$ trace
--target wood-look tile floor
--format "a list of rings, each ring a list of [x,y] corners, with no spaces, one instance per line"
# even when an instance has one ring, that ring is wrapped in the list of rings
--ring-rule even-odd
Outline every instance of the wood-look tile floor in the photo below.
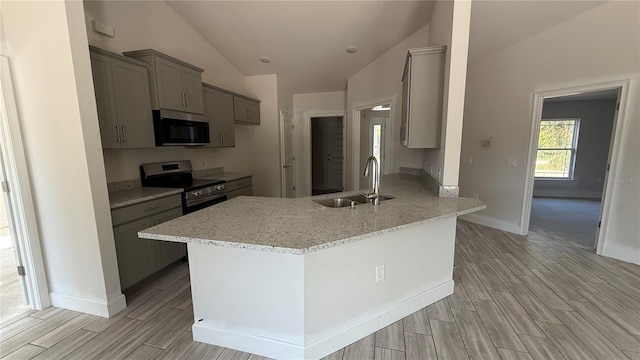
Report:
[[[640,267],[597,255],[585,249],[546,239],[534,234],[527,238],[464,222],[459,220],[456,245],[455,293],[325,358],[329,360],[500,359],[604,359],[640,359]],[[4,359],[178,359],[258,360],[262,357],[192,341],[190,329],[193,320],[187,267],[183,264],[129,298],[129,307],[114,317],[107,319],[55,308],[27,312],[1,323],[0,356]]]

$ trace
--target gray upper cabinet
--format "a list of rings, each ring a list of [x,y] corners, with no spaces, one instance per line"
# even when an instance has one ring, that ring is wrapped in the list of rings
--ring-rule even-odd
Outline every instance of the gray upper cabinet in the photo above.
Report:
[[[421,48],[409,49],[402,78],[402,112],[400,138],[402,146],[409,148],[439,148],[441,144],[441,132],[443,97],[445,61],[446,49],[445,45]]]
[[[90,46],[90,55],[98,115],[103,148],[108,149],[137,148],[155,148],[152,119],[148,69],[145,64],[131,59],[96,48]]]
[[[260,125],[260,101],[252,99],[235,95],[234,96],[234,113],[235,123],[247,125]]]
[[[204,114],[205,120],[209,122],[210,138],[210,143],[207,147],[235,147],[234,103],[232,94],[221,89],[204,83],[202,87],[204,106]]]
[[[150,82],[152,97],[152,105],[154,109],[165,109],[200,114],[204,113],[201,74],[204,70],[159,52],[151,49],[137,51],[125,52],[124,55],[144,62],[150,66],[151,72]]]

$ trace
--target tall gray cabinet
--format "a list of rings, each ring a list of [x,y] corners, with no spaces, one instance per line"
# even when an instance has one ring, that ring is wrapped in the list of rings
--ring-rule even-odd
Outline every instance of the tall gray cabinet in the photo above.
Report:
[[[210,144],[206,147],[235,147],[234,106],[234,98],[233,94],[211,85],[202,83],[202,87],[204,107],[204,116],[206,121],[209,122],[210,138]]]
[[[165,109],[200,114],[204,113],[201,74],[204,70],[175,58],[151,49],[141,50],[122,53],[126,56],[133,58],[143,62],[150,66],[151,74],[150,80],[152,97],[152,105],[154,109]]]
[[[409,49],[402,78],[402,112],[400,138],[402,146],[409,148],[439,148],[441,144],[441,132],[446,46],[433,46],[428,47]]]
[[[144,63],[94,47],[90,47],[90,54],[92,70],[102,144],[104,149],[141,148],[155,148],[151,107],[148,68]]]

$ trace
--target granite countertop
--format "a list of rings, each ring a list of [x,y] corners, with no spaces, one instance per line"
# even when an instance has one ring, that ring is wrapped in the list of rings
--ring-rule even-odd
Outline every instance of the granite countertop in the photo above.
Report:
[[[303,254],[435,221],[485,209],[486,205],[477,199],[465,198],[444,198],[436,197],[426,189],[417,176],[395,174],[383,176],[380,194],[396,196],[391,200],[383,201],[376,207],[370,204],[357,205],[354,209],[346,208],[328,208],[311,201],[316,198],[329,198],[360,193],[356,191],[314,197],[294,198],[279,198],[243,196],[224,202],[141,231],[137,234],[142,238],[188,243],[196,243],[295,254]]]
[[[200,176],[197,178],[201,179],[222,180],[228,182],[252,176],[254,174],[250,173],[229,173],[225,172],[223,173],[211,174],[204,176]]]
[[[137,187],[124,190],[109,192],[110,207],[112,210],[126,206],[146,201],[181,193],[184,189],[153,187]]]

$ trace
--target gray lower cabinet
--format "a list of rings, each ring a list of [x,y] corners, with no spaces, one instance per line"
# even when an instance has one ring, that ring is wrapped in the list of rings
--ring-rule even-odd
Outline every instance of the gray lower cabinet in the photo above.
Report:
[[[243,178],[226,182],[225,186],[227,197],[227,199],[231,199],[240,196],[253,196],[252,180],[252,176]]]
[[[99,49],[94,47],[90,47],[90,54],[98,116],[103,148],[108,149],[139,148],[155,148],[151,107],[151,103],[148,68],[144,63]]]
[[[234,147],[235,145],[234,105],[233,94],[208,84],[203,84],[202,90],[203,94],[204,110],[205,121],[209,122],[210,142],[206,147]]]
[[[235,122],[239,124],[250,125],[260,125],[260,101],[252,99],[238,96],[234,96],[234,114]]]
[[[122,208],[112,210],[113,227],[121,286],[124,290],[141,281],[174,262],[186,256],[186,244],[142,239],[138,238],[137,232],[152,226],[178,217],[182,215],[181,201],[179,195],[172,196],[145,202]]]

